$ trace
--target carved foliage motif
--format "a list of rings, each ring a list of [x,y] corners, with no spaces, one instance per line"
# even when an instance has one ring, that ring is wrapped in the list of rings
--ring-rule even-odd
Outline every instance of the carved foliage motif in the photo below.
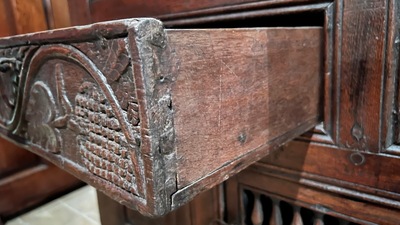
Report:
[[[55,72],[56,80],[56,96],[54,96],[47,84],[42,81],[36,81],[32,86],[29,96],[25,118],[28,124],[26,136],[31,140],[31,142],[39,145],[54,153],[58,153],[60,150],[62,138],[58,129],[66,128],[69,122],[73,123],[69,119],[70,114],[72,111],[72,106],[65,94],[64,74],[62,64],[56,64]]]
[[[71,138],[63,136],[73,133],[76,140],[76,146],[81,158],[82,165],[95,175],[114,184],[123,190],[138,195],[142,193],[136,184],[141,182],[138,173],[137,153],[140,145],[140,129],[139,108],[132,73],[130,58],[125,47],[125,39],[101,40],[97,42],[76,44],[76,48],[68,46],[53,46],[50,54],[58,50],[64,54],[69,51],[64,58],[68,61],[74,60],[77,68],[81,67],[89,73],[79,75],[80,79],[75,80],[69,77],[71,68],[63,70],[63,62],[56,63],[54,71],[55,83],[53,88],[53,81],[48,81],[43,75],[36,78],[30,87],[25,113],[26,127],[24,132],[27,139],[53,153],[60,153],[64,145],[72,145],[63,141]],[[56,58],[62,61],[63,57],[55,54]],[[37,54],[46,55],[39,49]],[[71,89],[79,92],[71,94]],[[69,129],[65,133],[62,129]],[[87,68],[93,66],[92,70]],[[83,71],[79,69],[75,71]]]
[[[15,47],[17,48],[3,49],[0,50],[0,97],[0,123],[5,124],[10,121],[16,105],[17,92],[19,84],[19,74],[21,69],[22,63],[21,63],[25,56],[25,54],[30,47]]]

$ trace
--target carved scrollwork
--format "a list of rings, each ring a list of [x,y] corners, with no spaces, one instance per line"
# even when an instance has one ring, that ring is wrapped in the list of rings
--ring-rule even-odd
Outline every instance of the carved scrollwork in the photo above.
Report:
[[[74,47],[61,45],[45,46],[41,47],[33,57],[25,81],[26,89],[21,111],[27,124],[20,124],[16,130],[20,132],[33,143],[52,153],[66,154],[61,151],[74,145],[65,141],[74,140],[76,147],[72,147],[80,155],[82,164],[89,172],[105,180],[130,193],[141,196],[143,192],[140,169],[141,164],[140,149],[140,129],[139,108],[135,88],[132,81],[132,70],[129,63],[117,66],[110,65],[125,59],[126,55],[120,44],[125,43],[120,41],[111,41],[110,45],[114,46],[116,52],[110,50],[111,58],[118,58],[106,60],[105,65],[113,68],[105,67],[101,69],[109,74],[104,75],[90,58]],[[43,71],[51,73],[38,75],[43,65],[54,59],[58,63],[49,63]],[[81,73],[76,80],[72,78],[76,73]],[[98,64],[98,58],[92,56]],[[79,46],[84,49],[84,45]]]
[[[30,48],[26,47],[22,47],[20,48],[16,48],[0,50],[0,96],[1,94],[0,103],[0,124],[6,125],[10,121],[15,109],[16,105],[17,94],[19,83],[19,76],[21,69],[22,65],[22,61],[25,55],[25,52]]]

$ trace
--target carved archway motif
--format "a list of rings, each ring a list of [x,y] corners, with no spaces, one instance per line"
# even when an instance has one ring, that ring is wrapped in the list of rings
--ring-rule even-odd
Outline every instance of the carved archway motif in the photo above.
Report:
[[[29,67],[22,74],[20,96],[23,96],[17,110],[18,120],[14,133],[22,133],[33,143],[50,152],[57,153],[62,149],[62,141],[61,129],[68,129],[76,133],[78,148],[82,158],[82,164],[93,174],[114,184],[120,188],[136,195],[144,197],[144,190],[143,185],[144,175],[142,171],[143,163],[140,152],[140,128],[138,107],[134,103],[130,104],[128,110],[121,108],[121,103],[117,98],[106,77],[100,69],[87,56],[77,49],[71,46],[59,44],[60,45],[48,45],[40,47],[29,62]],[[89,74],[93,81],[86,81],[79,85],[79,90],[74,99],[68,99],[65,88],[64,78],[68,75],[64,71],[62,61],[68,62],[79,67]],[[56,86],[54,91],[41,81],[35,78],[38,74],[41,67],[47,62],[53,59],[61,60],[61,62],[55,64],[54,74]],[[135,123],[132,123],[132,116],[128,115],[135,113]],[[114,74],[112,79],[116,79]]]

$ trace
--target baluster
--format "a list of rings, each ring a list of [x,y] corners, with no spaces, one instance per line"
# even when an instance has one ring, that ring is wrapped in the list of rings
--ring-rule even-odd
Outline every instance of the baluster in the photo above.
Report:
[[[315,217],[314,218],[314,225],[324,225],[323,217],[324,215],[320,213],[316,213]]]
[[[243,191],[242,194],[242,196],[243,210],[239,210],[241,211],[240,219],[241,217],[241,224],[248,224],[245,222],[249,220],[247,218],[249,217],[248,210],[250,208],[249,195],[249,194],[245,192],[247,191]]]
[[[254,197],[254,206],[253,211],[251,216],[251,220],[253,224],[254,225],[262,225],[264,220],[263,208],[262,205],[260,198],[260,194],[255,194]]]
[[[300,207],[298,206],[294,206],[293,210],[294,216],[293,214],[293,219],[291,225],[303,225],[303,223],[302,218],[300,212]]]
[[[270,225],[281,225],[283,224],[281,212],[280,207],[280,200],[272,198],[272,213],[270,223]]]

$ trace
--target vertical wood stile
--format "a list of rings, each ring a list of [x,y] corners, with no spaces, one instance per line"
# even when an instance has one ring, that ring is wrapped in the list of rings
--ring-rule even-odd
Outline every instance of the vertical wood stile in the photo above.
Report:
[[[273,198],[272,199],[272,213],[270,221],[270,225],[281,225],[283,224],[281,211],[280,208],[280,200]]]
[[[291,225],[303,225],[302,217],[301,216],[300,211],[300,207],[296,206],[294,206],[293,211],[293,219]]]
[[[323,217],[324,215],[320,213],[316,213],[315,217],[314,218],[314,225],[324,225]]]
[[[251,220],[253,224],[254,225],[262,225],[264,220],[264,217],[262,204],[260,198],[260,194],[254,194],[254,206],[253,211],[251,216]]]

